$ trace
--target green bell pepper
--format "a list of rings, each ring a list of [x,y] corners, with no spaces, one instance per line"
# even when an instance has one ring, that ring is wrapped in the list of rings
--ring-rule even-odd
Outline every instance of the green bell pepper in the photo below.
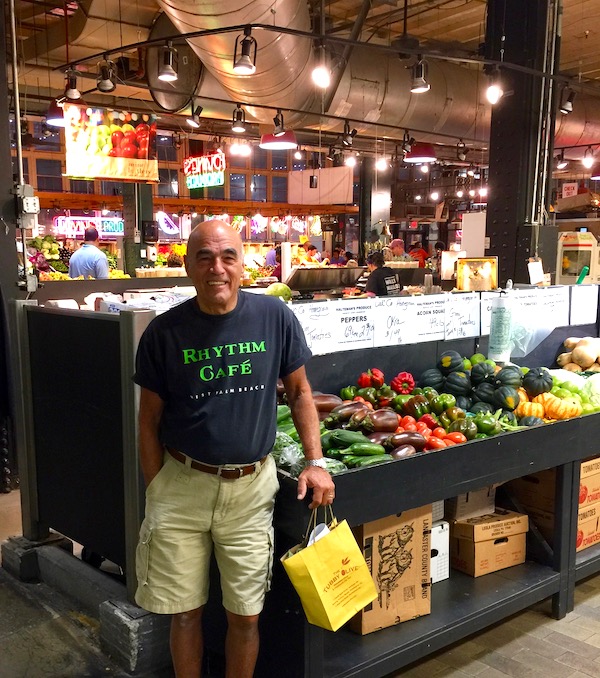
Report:
[[[399,413],[404,413],[404,406],[413,396],[409,394],[400,394],[393,398],[391,405],[394,410]]]
[[[431,400],[430,401],[431,409],[435,414],[439,415],[443,412],[448,409],[456,406],[456,399],[454,395],[445,393],[439,395]]]
[[[378,402],[377,394],[377,390],[373,387],[364,387],[366,388],[361,388],[357,390],[356,395],[362,397],[365,401],[369,402],[374,405]]]
[[[411,416],[418,420],[424,415],[430,413],[430,406],[425,397],[421,395],[417,395],[410,398],[404,405],[403,410],[404,414]]]
[[[500,433],[501,429],[500,423],[495,416],[490,413],[487,414],[483,413],[478,413],[473,419],[473,421],[476,426],[478,433],[481,433],[490,436]]]
[[[440,395],[437,390],[432,387],[425,387],[424,386],[422,395],[427,399],[430,404],[431,404],[432,400],[439,396]]]
[[[462,419],[466,418],[466,414],[464,410],[455,406],[451,406],[445,410],[445,412],[452,422],[458,419]]]
[[[451,422],[448,432],[459,432],[463,433],[468,440],[472,440],[476,437],[479,432],[475,423],[474,420],[465,418],[460,418]]]
[[[341,389],[340,393],[340,397],[344,400],[352,400],[357,394],[357,387],[353,385],[349,385]]]

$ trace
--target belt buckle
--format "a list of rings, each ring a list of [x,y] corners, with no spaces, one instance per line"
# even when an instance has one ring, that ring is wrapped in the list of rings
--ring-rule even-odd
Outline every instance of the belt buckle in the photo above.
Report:
[[[238,467],[228,468],[224,466],[218,466],[217,477],[224,477],[222,472],[228,472],[237,471],[238,475],[236,479],[243,477],[245,467],[242,466]]]

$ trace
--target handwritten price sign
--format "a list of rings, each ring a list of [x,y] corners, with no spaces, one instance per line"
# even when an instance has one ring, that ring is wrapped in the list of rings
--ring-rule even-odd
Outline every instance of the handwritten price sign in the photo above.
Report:
[[[448,340],[452,339],[478,337],[480,334],[480,304],[479,295],[475,293],[468,294],[453,294],[447,296],[445,307],[445,339]]]

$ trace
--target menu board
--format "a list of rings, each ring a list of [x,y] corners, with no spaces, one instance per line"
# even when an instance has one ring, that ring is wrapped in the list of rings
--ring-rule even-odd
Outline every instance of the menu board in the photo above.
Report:
[[[595,324],[597,320],[598,300],[598,285],[574,285],[570,287],[570,316],[569,325]]]
[[[321,355],[337,351],[339,349],[333,336],[332,326],[334,302],[322,301],[324,302],[297,303],[292,305],[292,309],[301,325],[305,335],[308,346],[314,355]]]
[[[333,311],[332,315],[327,321],[334,340],[339,350],[350,350],[373,347],[374,329],[374,299],[340,301],[331,304]]]
[[[476,337],[480,337],[480,312],[481,306],[478,293],[469,293],[467,294],[455,294],[447,295],[445,302],[445,340]]]

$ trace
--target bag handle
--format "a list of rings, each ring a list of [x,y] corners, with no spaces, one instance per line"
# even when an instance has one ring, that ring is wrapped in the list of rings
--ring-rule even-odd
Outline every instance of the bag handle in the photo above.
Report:
[[[312,512],[308,522],[306,533],[302,543],[302,548],[306,547],[311,533],[316,527],[318,519],[318,513],[320,506],[312,510]],[[326,524],[330,524],[336,521],[331,505],[326,505],[323,507],[324,517],[324,521]],[[329,522],[328,519],[328,512],[329,514]]]

